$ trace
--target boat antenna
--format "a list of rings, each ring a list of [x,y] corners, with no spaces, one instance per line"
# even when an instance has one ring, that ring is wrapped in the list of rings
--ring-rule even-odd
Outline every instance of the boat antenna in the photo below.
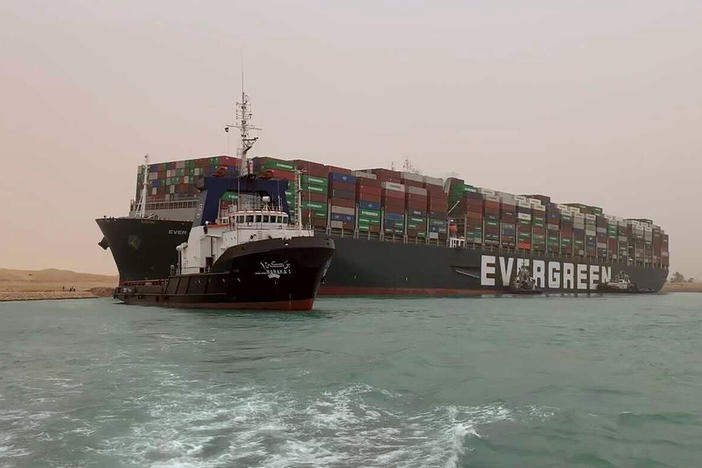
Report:
[[[235,114],[236,120],[236,124],[230,124],[225,126],[224,131],[228,133],[230,128],[236,128],[240,130],[241,143],[240,152],[240,171],[242,176],[249,175],[249,170],[247,158],[247,154],[259,137],[250,136],[250,131],[262,130],[251,125],[251,121],[253,118],[253,114],[250,108],[249,98],[244,89],[244,74],[242,69],[242,74],[241,81],[242,85],[241,96],[241,101],[236,103],[236,109]]]
[[[295,171],[296,197],[296,226],[298,230],[302,230],[303,225],[302,222],[302,200],[301,196],[302,192],[301,183],[301,177],[302,171],[296,167]]]
[[[141,196],[138,203],[135,211],[138,217],[145,218],[146,216],[146,202],[148,182],[149,155],[147,153],[144,157],[143,180]]]

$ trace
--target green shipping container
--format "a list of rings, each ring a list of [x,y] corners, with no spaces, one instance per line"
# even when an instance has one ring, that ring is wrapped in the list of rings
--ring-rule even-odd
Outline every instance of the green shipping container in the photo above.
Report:
[[[290,162],[282,160],[271,158],[267,158],[263,159],[259,159],[255,160],[255,169],[272,169],[288,171],[294,171],[296,168],[294,164]]]

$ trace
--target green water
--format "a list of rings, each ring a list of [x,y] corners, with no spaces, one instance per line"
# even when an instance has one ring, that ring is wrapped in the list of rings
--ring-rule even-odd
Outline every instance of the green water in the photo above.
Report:
[[[423,467],[464,466],[614,466],[625,467],[700,466],[702,462],[702,294],[668,294],[648,296],[481,298],[464,299],[318,299],[313,313],[202,312],[126,306],[107,300],[54,301],[0,304],[0,466],[302,466]]]

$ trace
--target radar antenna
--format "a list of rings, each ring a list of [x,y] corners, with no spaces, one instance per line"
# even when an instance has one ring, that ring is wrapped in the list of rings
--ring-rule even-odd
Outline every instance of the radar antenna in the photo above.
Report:
[[[241,144],[239,152],[241,171],[241,175],[245,176],[249,174],[249,170],[247,158],[247,154],[259,137],[250,136],[250,132],[261,129],[250,125],[253,118],[253,114],[250,108],[249,98],[244,89],[244,76],[242,71],[242,82],[241,101],[236,103],[236,124],[230,124],[225,126],[224,130],[228,133],[231,128],[236,128],[240,130]]]

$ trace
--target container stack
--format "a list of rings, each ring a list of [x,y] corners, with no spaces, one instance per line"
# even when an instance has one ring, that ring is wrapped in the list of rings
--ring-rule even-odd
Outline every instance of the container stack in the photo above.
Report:
[[[403,172],[401,181],[406,188],[407,231],[407,235],[411,240],[416,238],[425,239],[427,231],[427,218],[428,192],[424,185],[423,176],[412,173]]]
[[[579,208],[571,206],[571,213],[573,213],[573,252],[574,256],[585,256],[585,215],[581,212]]]
[[[619,256],[618,247],[618,224],[617,217],[608,215],[605,215],[606,225],[607,223],[606,232],[606,236],[607,254],[608,258],[614,260],[618,260]],[[598,236],[599,234],[599,225],[598,227]]]
[[[476,188],[472,187],[473,190],[465,192],[466,206],[466,213],[465,217],[466,225],[464,229],[467,242],[474,244],[482,244],[483,240],[483,224],[484,202],[483,196]]]
[[[587,213],[589,214],[585,214],[585,248],[586,256],[591,257],[596,257],[597,253],[596,220],[596,215]]]
[[[517,218],[516,203],[516,199],[514,195],[502,193],[500,195],[500,226],[501,238],[500,242],[503,247],[512,248],[516,248],[516,222]]]
[[[644,252],[643,256],[645,264],[651,264],[653,261],[652,235],[653,228],[652,221],[649,225],[649,223],[644,224]]]
[[[448,215],[448,198],[443,188],[444,184],[442,179],[424,176],[423,179],[423,186],[427,192],[427,205],[428,235],[428,239],[437,239],[441,241],[446,240],[448,235],[447,217]]]
[[[321,164],[303,160],[294,160],[293,162],[302,173],[300,177],[301,199],[301,214],[303,223],[316,227],[326,227],[328,219],[328,175],[329,171],[327,167]]]
[[[489,245],[499,245],[500,239],[500,202],[494,191],[480,188],[480,192],[484,199],[484,244]]]
[[[395,182],[381,181],[381,199],[383,211],[383,229],[385,235],[398,236],[403,236],[405,232],[405,194],[406,190],[405,185]]]
[[[532,234],[532,210],[531,205],[524,196],[517,196],[517,248],[529,250],[531,249]]]
[[[230,208],[236,205],[238,200],[238,194],[235,192],[225,192],[220,199],[219,208],[219,217],[226,216]]]
[[[334,229],[341,229],[345,231],[354,231],[356,226],[356,212],[355,208],[356,190],[356,178],[351,170],[332,166],[330,166],[328,176],[328,188],[330,211],[330,227]]]
[[[661,236],[662,232],[660,226],[654,225],[653,227],[652,238],[653,258],[653,262],[656,266],[661,264]]]
[[[361,171],[355,171],[356,181],[356,198],[358,205],[358,212],[357,219],[359,232],[377,234],[380,232],[382,211],[381,210],[381,183],[377,180],[377,176],[373,173]]]
[[[662,232],[661,237],[661,258],[663,266],[669,266],[669,238],[668,233]]]
[[[545,252],[546,248],[546,208],[542,205],[541,200],[532,198],[528,199],[532,207],[532,250],[541,253]]]
[[[547,247],[547,251],[551,253],[558,254],[560,253],[560,229],[561,215],[560,211],[556,205],[549,202],[546,207]]]
[[[296,166],[295,162],[269,157],[257,157],[252,159],[252,170],[253,174],[263,177],[278,179],[284,179],[290,181],[295,181],[295,172]]]
[[[629,244],[628,227],[627,223],[625,219],[618,219],[618,235],[619,257],[619,261],[627,261],[629,258]]]
[[[607,258],[608,251],[607,248],[607,243],[608,235],[607,237],[608,219],[603,215],[596,215],[596,254],[598,258]]]
[[[239,159],[228,156],[216,156],[212,157],[175,161],[160,163],[150,164],[147,173],[147,201],[174,201],[194,198],[198,193],[197,182],[201,177],[214,175],[226,177],[235,177],[239,175]],[[138,168],[135,200],[140,200],[143,187],[143,165]]]

